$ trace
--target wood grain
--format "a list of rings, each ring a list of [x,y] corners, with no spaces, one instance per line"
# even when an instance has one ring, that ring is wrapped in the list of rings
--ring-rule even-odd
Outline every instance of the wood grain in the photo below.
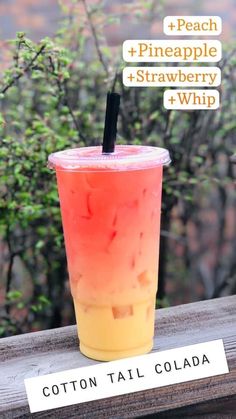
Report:
[[[78,341],[76,333],[76,327],[72,326],[6,338],[0,340],[0,369],[1,373],[0,392],[0,418],[61,418],[135,418],[147,415],[158,418],[193,418],[197,417],[206,418],[236,418],[236,296],[231,296],[218,299],[205,301],[163,309],[156,311],[154,352],[217,339],[223,339],[230,372],[229,374],[144,391],[76,405],[34,414],[30,414],[24,386],[24,379],[30,377],[96,364],[97,362],[84,357],[78,350]]]

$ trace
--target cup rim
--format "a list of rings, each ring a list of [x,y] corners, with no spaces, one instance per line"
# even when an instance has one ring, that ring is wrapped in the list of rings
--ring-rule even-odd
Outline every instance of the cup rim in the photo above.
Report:
[[[63,170],[110,170],[127,170],[149,168],[159,166],[168,165],[171,161],[168,149],[159,147],[140,145],[116,145],[115,152],[113,153],[102,153],[102,146],[95,146],[75,148],[70,148],[50,154],[48,158],[48,165],[50,169]],[[126,154],[130,151],[130,154]]]

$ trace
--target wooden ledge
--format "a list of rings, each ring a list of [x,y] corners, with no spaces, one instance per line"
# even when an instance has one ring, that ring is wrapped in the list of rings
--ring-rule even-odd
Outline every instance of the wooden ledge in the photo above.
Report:
[[[1,380],[0,387],[0,417],[8,419],[33,417],[38,418],[104,418],[135,418],[151,414],[156,418],[192,418],[196,417],[207,418],[235,417],[236,407],[236,296],[232,296],[162,309],[156,311],[155,340],[153,352],[219,339],[223,339],[230,372],[229,374],[143,391],[136,393],[75,405],[34,414],[30,415],[24,384],[25,378],[96,364],[97,362],[84,357],[78,350],[78,341],[75,326],[66,327],[0,339]]]

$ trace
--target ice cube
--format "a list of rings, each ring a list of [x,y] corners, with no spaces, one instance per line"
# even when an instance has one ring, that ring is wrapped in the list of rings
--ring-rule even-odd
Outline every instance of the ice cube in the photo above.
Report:
[[[112,309],[113,318],[115,319],[119,319],[128,317],[133,315],[133,306],[131,305],[126,305],[122,306],[113,306]]]

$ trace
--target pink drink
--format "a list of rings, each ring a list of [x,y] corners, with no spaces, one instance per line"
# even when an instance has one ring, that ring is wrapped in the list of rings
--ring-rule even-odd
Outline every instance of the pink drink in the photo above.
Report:
[[[111,360],[145,353],[151,350],[153,343],[155,302],[157,286],[161,199],[163,165],[169,163],[169,153],[165,149],[141,146],[116,146],[116,152],[109,155],[102,154],[101,147],[91,147],[68,150],[52,154],[48,159],[56,171],[71,288],[75,308],[81,352],[89,357],[100,360]]]

